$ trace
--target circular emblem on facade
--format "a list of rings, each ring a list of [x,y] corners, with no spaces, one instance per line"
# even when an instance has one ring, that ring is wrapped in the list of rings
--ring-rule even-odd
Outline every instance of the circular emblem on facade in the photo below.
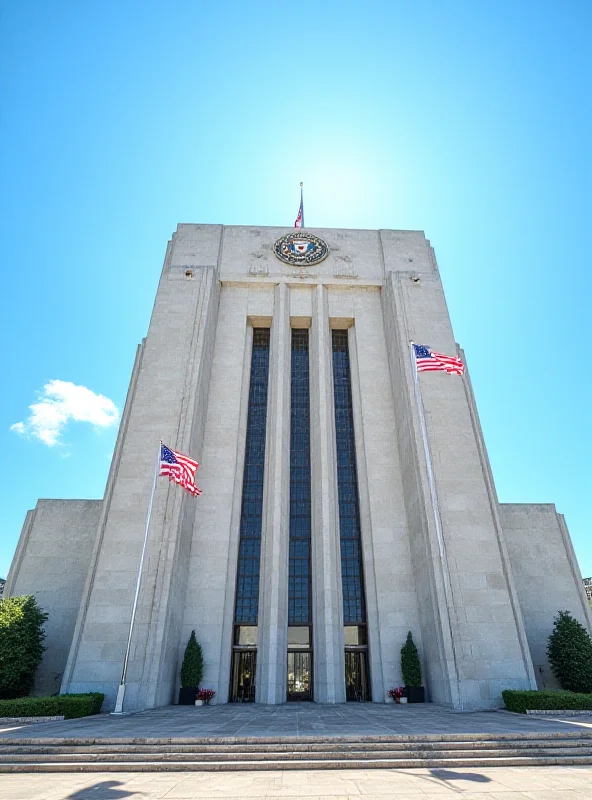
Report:
[[[274,243],[274,251],[277,257],[284,263],[296,266],[309,266],[320,262],[326,258],[329,252],[327,244],[321,239],[311,234],[304,232],[286,234]]]

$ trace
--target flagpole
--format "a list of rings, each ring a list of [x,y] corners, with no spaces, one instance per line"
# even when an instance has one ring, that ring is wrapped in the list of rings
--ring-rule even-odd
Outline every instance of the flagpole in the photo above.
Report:
[[[303,196],[303,182],[300,182],[301,194],[301,206],[302,212],[301,227],[304,228],[304,217]]]
[[[414,377],[414,390],[422,437],[432,509],[438,542],[440,559],[442,563],[445,592],[455,614],[454,604],[442,527],[438,498],[436,488],[434,472],[428,438],[425,413],[419,385],[416,353],[414,349],[414,343],[410,340],[409,347]],[[449,614],[448,620],[454,664],[458,698],[461,700],[459,675],[455,643]]]
[[[414,350],[414,344],[411,340],[409,343],[412,366],[414,377],[414,386],[415,396],[419,418],[427,470],[429,487],[432,506],[440,553],[444,559],[444,544],[438,500],[435,484],[433,466],[427,433],[427,428],[424,409],[419,386],[416,354]]]
[[[119,715],[123,713],[123,707],[126,685],[125,683],[130,653],[132,636],[139,596],[143,564],[147,545],[150,520],[159,471],[162,448],[162,440],[160,440],[157,459],[155,465],[153,484],[149,502],[142,548],[137,574],[135,592],[124,660],[121,679],[118,689],[115,710],[110,713]]]

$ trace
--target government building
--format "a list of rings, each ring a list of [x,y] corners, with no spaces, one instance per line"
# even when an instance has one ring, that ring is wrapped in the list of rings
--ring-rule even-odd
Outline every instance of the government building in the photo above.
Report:
[[[388,702],[388,690],[401,684],[400,651],[410,630],[420,653],[427,700],[458,709],[498,708],[502,690],[556,686],[546,658],[546,642],[558,610],[569,610],[589,631],[592,617],[565,521],[552,504],[499,504],[467,367],[463,375],[417,371],[412,341],[467,362],[455,341],[433,250],[421,231],[310,229],[181,224],[169,242],[147,338],[139,345],[103,500],[41,500],[27,515],[4,595],[34,594],[48,614],[45,658],[37,674],[36,693],[102,691],[113,710],[122,674],[159,441],[201,462],[195,481],[203,493],[197,498],[163,477],[157,481],[127,664],[125,712],[176,703],[182,657],[192,629],[203,649],[205,668],[202,686],[216,690],[216,701],[273,704],[302,700],[331,704],[352,701]]]

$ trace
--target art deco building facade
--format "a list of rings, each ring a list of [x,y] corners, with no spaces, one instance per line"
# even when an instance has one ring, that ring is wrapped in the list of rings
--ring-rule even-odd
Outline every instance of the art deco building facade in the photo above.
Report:
[[[38,677],[38,691],[104,691],[112,708],[122,670],[158,440],[201,461],[197,482],[204,493],[197,499],[163,478],[157,487],[131,645],[125,708],[131,710],[169,704],[176,698],[181,657],[191,629],[195,629],[206,659],[203,685],[215,689],[217,702],[254,701],[273,704],[293,700],[386,702],[388,689],[401,683],[400,650],[410,629],[421,654],[428,699],[459,708],[497,707],[502,689],[552,685],[544,647],[558,609],[568,609],[589,629],[590,613],[565,522],[552,505],[498,504],[468,372],[462,377],[422,372],[416,385],[409,345],[411,340],[464,359],[455,342],[433,251],[421,231],[314,229],[288,237],[285,229],[183,224],[169,244],[147,337],[139,347],[103,501],[41,501],[28,515],[7,584],[7,594],[35,593],[50,615],[46,656]]]

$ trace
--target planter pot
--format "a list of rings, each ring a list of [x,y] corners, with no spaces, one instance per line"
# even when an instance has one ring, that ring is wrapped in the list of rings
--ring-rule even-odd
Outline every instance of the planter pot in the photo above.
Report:
[[[425,691],[424,687],[406,687],[407,698],[409,703],[425,703]]]
[[[401,697],[398,703],[405,704],[408,702],[408,698],[406,697]]]
[[[196,699],[195,702],[195,706],[200,706],[204,705],[204,701],[200,699]]]
[[[181,687],[179,693],[179,705],[193,705],[196,700],[197,691],[197,687]]]

